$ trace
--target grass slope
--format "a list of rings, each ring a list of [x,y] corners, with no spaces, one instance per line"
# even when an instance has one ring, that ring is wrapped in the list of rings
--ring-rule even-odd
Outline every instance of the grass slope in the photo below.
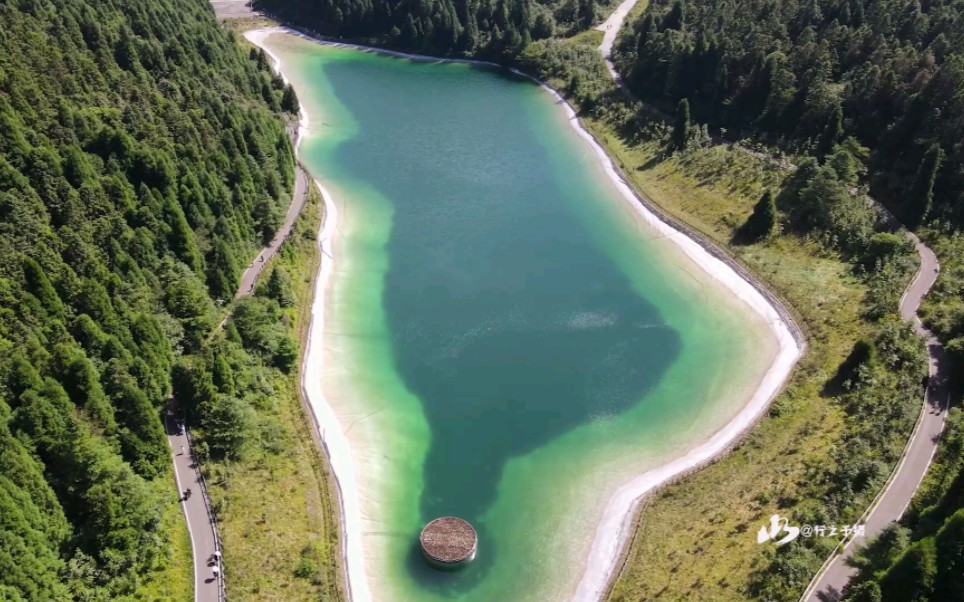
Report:
[[[301,399],[300,374],[296,373],[273,382],[276,393],[274,408],[283,431],[281,439],[285,448],[281,453],[254,452],[242,462],[209,463],[205,468],[224,543],[226,574],[229,594],[232,600],[277,601],[291,602],[342,599],[338,563],[338,532],[337,509],[327,465],[316,443]],[[291,275],[296,303],[285,312],[289,327],[303,334],[307,329],[319,256],[316,240],[322,207],[317,190],[312,187],[309,198],[287,242],[273,262]]]
[[[852,275],[850,266],[825,255],[817,244],[792,236],[781,236],[768,243],[743,247],[728,245],[735,227],[745,221],[764,186],[779,177],[756,159],[719,145],[682,157],[660,158],[661,149],[653,143],[631,146],[621,139],[603,121],[584,120],[621,165],[635,187],[655,203],[723,246],[795,307],[809,335],[810,347],[785,390],[767,416],[732,454],[715,464],[661,491],[650,500],[642,514],[624,572],[613,590],[611,600],[737,600],[749,597],[746,587],[752,572],[767,566],[772,549],[756,544],[755,533],[771,514],[783,510],[789,500],[797,499],[811,464],[823,462],[842,433],[843,411],[820,391],[858,339],[869,335],[872,329],[860,317],[860,307],[867,288]]]
[[[169,545],[166,549],[162,568],[150,575],[136,592],[136,599],[143,602],[159,602],[173,600],[191,600],[193,596],[193,581],[194,581],[192,548],[183,513],[174,491],[165,491],[169,500],[164,509],[161,522],[161,531],[169,536]],[[170,483],[174,482],[174,475],[170,475]]]

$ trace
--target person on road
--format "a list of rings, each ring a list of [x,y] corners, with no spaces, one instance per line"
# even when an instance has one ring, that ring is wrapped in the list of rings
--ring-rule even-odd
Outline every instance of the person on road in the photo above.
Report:
[[[192,491],[190,488],[187,488],[184,493],[184,498],[183,498],[185,501],[191,497]]]
[[[180,455],[184,455],[185,453],[185,446],[182,445],[180,449]]]

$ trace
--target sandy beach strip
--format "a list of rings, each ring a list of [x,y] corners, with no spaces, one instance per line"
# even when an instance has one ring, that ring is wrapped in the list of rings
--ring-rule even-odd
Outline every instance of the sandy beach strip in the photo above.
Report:
[[[582,127],[574,109],[556,90],[528,74],[513,71],[534,81],[554,97],[565,110],[569,123],[596,154],[607,175],[625,200],[657,233],[668,238],[692,261],[756,313],[768,324],[779,348],[773,362],[750,398],[737,415],[714,434],[678,459],[648,471],[619,488],[609,500],[595,533],[590,553],[573,599],[581,602],[600,599],[613,575],[633,527],[634,510],[642,498],[659,487],[713,460],[723,453],[760,418],[786,381],[805,347],[799,340],[799,329],[758,289],[761,285],[746,279],[728,262],[712,253],[701,243],[664,221],[622,179],[610,158],[591,134]],[[324,396],[322,381],[325,297],[333,264],[332,248],[337,212],[333,198],[316,179],[325,202],[326,218],[318,241],[324,253],[312,307],[312,315],[303,367],[303,386],[316,419],[333,472],[339,485],[343,527],[343,548],[350,598],[357,602],[367,602],[371,596],[365,573],[357,474],[348,440],[333,409]],[[357,45],[320,40],[286,27],[271,27],[244,33],[247,39],[266,51],[283,77],[284,64],[265,45],[265,38],[274,33],[286,33],[321,44],[384,54],[417,61],[462,63],[499,66],[490,62],[462,59],[445,59]],[[303,102],[298,144],[307,131],[309,119]]]

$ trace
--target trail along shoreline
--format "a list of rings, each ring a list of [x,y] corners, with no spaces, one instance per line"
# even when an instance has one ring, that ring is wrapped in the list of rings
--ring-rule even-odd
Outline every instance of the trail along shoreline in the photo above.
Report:
[[[638,196],[621,177],[611,159],[592,135],[582,127],[574,109],[555,89],[527,74],[512,69],[515,74],[527,77],[548,92],[565,111],[568,123],[593,150],[613,184],[633,210],[659,235],[670,239],[688,258],[760,316],[768,325],[778,344],[778,350],[769,369],[760,381],[752,396],[735,417],[715,433],[675,460],[650,470],[621,486],[609,500],[595,531],[592,545],[573,599],[581,602],[600,599],[615,572],[624,547],[632,533],[634,510],[644,497],[659,487],[715,459],[723,453],[759,419],[785,383],[805,347],[799,335],[799,328],[757,288],[763,286],[742,276],[736,264],[716,256],[704,242],[694,239],[665,221]],[[328,260],[322,257],[320,277],[317,281],[302,372],[303,386],[316,419],[339,490],[342,513],[342,545],[350,600],[366,602],[372,599],[366,576],[360,536],[362,532],[356,470],[348,440],[332,407],[325,398],[322,383],[325,296],[334,260],[332,251],[337,215],[334,199],[316,178],[325,204],[325,221],[319,236],[319,245]],[[445,59],[317,39],[287,27],[271,27],[244,32],[245,37],[268,54],[287,83],[283,62],[264,43],[272,33],[285,33],[326,45],[379,53],[412,60],[499,66],[489,62],[463,59]],[[307,131],[310,120],[303,102],[297,149]]]

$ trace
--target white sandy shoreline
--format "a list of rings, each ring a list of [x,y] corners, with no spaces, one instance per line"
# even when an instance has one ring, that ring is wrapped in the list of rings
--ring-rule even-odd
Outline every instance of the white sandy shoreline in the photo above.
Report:
[[[742,277],[732,266],[712,254],[697,241],[663,221],[623,181],[609,157],[591,134],[582,127],[574,109],[556,90],[529,75],[513,70],[517,74],[531,79],[554,96],[565,109],[568,121],[582,139],[594,149],[606,173],[626,201],[655,231],[674,242],[686,256],[760,316],[769,326],[779,346],[773,362],[749,400],[732,420],[714,434],[681,457],[636,477],[618,489],[610,499],[596,529],[590,553],[573,599],[581,602],[599,599],[613,575],[631,532],[635,507],[644,496],[660,486],[718,457],[758,420],[782,387],[803,350],[791,332],[791,327],[755,285]],[[342,512],[342,543],[350,599],[359,602],[372,600],[361,545],[362,524],[354,459],[346,436],[333,409],[324,395],[322,384],[325,297],[333,264],[332,248],[337,212],[333,198],[316,179],[325,203],[326,215],[318,244],[327,257],[322,256],[320,276],[317,280],[302,374],[302,386],[316,419],[339,490]],[[490,62],[462,59],[444,59],[316,39],[286,27],[273,27],[246,32],[244,36],[271,56],[278,71],[282,72],[283,64],[263,43],[271,33],[286,33],[327,45],[351,48],[421,61],[452,62],[497,66]],[[309,120],[303,101],[297,149],[307,131]]]

